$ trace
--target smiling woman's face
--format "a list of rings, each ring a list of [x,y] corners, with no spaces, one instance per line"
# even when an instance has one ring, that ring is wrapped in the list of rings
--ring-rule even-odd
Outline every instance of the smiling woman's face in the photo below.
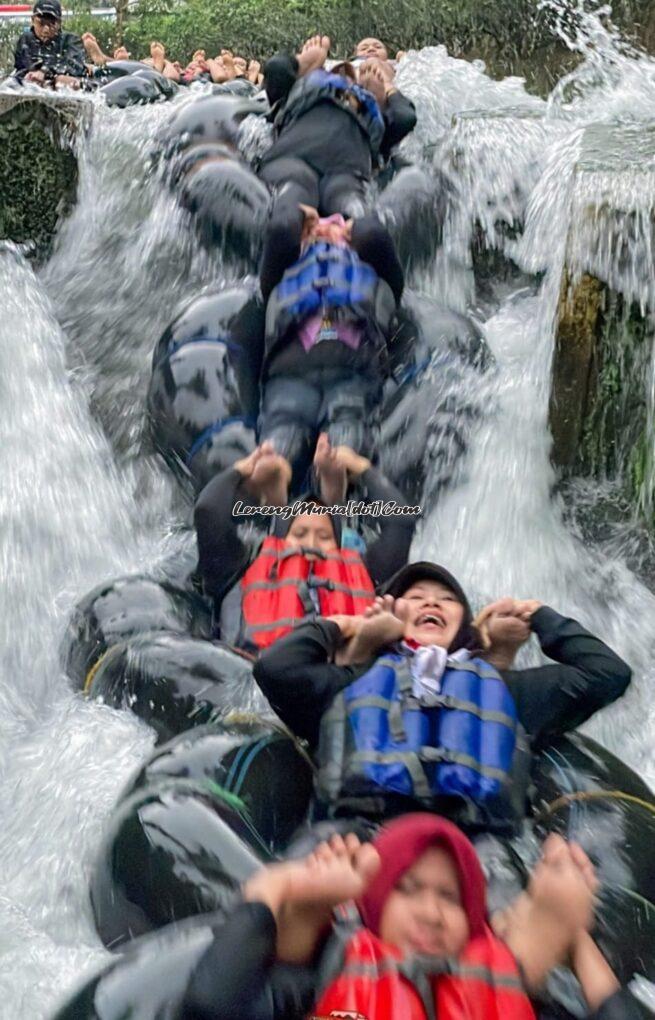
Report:
[[[356,54],[358,57],[371,58],[376,58],[382,60],[388,60],[388,52],[386,47],[379,39],[373,38],[367,38],[358,42],[356,49]]]
[[[443,585],[433,580],[417,581],[401,596],[409,608],[404,637],[412,640],[421,645],[437,645],[448,649],[454,640],[462,624],[464,617],[464,608],[452,591]]]

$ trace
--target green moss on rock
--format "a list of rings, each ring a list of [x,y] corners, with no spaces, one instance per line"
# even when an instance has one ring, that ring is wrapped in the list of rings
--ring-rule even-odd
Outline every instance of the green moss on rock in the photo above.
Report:
[[[73,141],[75,133],[88,122],[87,103],[55,97],[18,95],[0,95],[0,179],[2,183],[0,206],[0,238],[20,243],[32,243],[40,253],[47,248],[54,234],[59,218],[70,210],[75,201],[78,173]]]

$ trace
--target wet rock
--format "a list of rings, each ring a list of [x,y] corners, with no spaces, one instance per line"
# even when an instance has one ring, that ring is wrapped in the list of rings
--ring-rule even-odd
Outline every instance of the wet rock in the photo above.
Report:
[[[652,438],[654,408],[651,395],[652,347],[655,336],[655,267],[654,263],[655,217],[653,213],[655,128],[597,124],[584,130],[573,182],[570,219],[557,321],[550,407],[554,462],[567,473],[621,480],[628,500],[650,526],[653,522],[655,471]]]
[[[67,214],[75,203],[78,173],[74,142],[77,132],[86,130],[90,123],[91,105],[82,99],[60,96],[54,93],[26,94],[22,91],[0,95],[0,179],[2,183],[2,196],[0,200],[0,238],[33,245],[37,254],[44,254],[52,240],[60,217]]]
[[[592,392],[596,384],[594,355],[598,330],[603,307],[603,286],[599,280],[587,274],[573,284],[565,273],[560,296],[549,412],[551,433],[553,437],[553,459],[558,466],[571,469],[576,466],[582,443],[583,430],[589,405],[593,399]]]

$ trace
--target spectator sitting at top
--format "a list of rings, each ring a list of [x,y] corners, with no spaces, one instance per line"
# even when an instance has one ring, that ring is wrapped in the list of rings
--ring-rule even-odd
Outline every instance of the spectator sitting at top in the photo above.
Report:
[[[14,56],[16,77],[24,81],[52,87],[64,86],[79,88],[80,80],[87,75],[84,46],[81,39],[75,34],[61,30],[62,10],[59,0],[37,0],[34,6],[31,27],[23,32],[17,42]]]

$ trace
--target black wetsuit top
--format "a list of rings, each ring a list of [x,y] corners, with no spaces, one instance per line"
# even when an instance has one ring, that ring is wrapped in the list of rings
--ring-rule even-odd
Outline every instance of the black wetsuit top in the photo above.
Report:
[[[305,1020],[315,1004],[319,960],[308,966],[283,965],[275,962],[276,924],[272,912],[263,903],[242,903],[222,928],[215,929],[214,940],[200,960],[188,988],[183,1007],[179,1015],[180,1020],[284,1020]],[[603,1003],[597,1011],[588,1015],[587,1020],[643,1020],[647,1015],[628,990],[620,990]],[[557,1016],[562,1020],[568,1015],[561,1012]]]
[[[241,578],[255,557],[261,540],[248,546],[239,538],[238,527],[245,519],[232,517],[233,506],[240,498],[249,505],[254,501],[240,489],[242,477],[236,469],[230,468],[216,476],[205,486],[197,500],[194,513],[199,555],[199,569],[207,594],[213,597],[217,619],[220,611],[220,603],[227,593]],[[388,516],[379,518],[379,537],[370,543],[362,559],[375,586],[381,585],[406,564],[417,517]],[[367,502],[394,501],[401,507],[407,502],[399,491],[378,469],[371,467],[360,476],[356,486],[357,498]]]
[[[51,75],[68,75],[76,77],[83,77],[87,74],[85,63],[86,57],[82,40],[73,33],[61,31],[53,39],[43,42],[38,39],[31,27],[22,33],[16,44],[14,57],[16,77],[23,78],[29,71],[42,70]]]
[[[531,624],[543,651],[555,663],[531,668],[499,671],[516,703],[518,719],[530,737],[533,748],[543,745],[555,737],[578,727],[597,711],[620,697],[630,684],[631,671],[627,664],[606,645],[573,620],[544,605],[532,615]],[[317,746],[321,719],[337,694],[372,666],[375,659],[364,665],[340,666],[331,663],[340,641],[338,624],[322,619],[302,624],[263,653],[254,668],[254,676],[274,709],[295,734],[307,740],[313,748]]]
[[[325,101],[308,110],[301,117],[284,128],[261,162],[268,163],[279,158],[294,157],[305,161],[320,174],[335,174],[350,173],[369,179],[372,169],[372,158],[369,140],[354,118],[333,103]],[[390,96],[382,113],[385,125],[385,131],[380,150],[381,157],[386,160],[392,150],[416,125],[416,115],[413,103],[398,91]],[[280,53],[269,59],[264,67],[264,85],[271,107],[284,103],[298,76],[298,62],[296,56]]]

